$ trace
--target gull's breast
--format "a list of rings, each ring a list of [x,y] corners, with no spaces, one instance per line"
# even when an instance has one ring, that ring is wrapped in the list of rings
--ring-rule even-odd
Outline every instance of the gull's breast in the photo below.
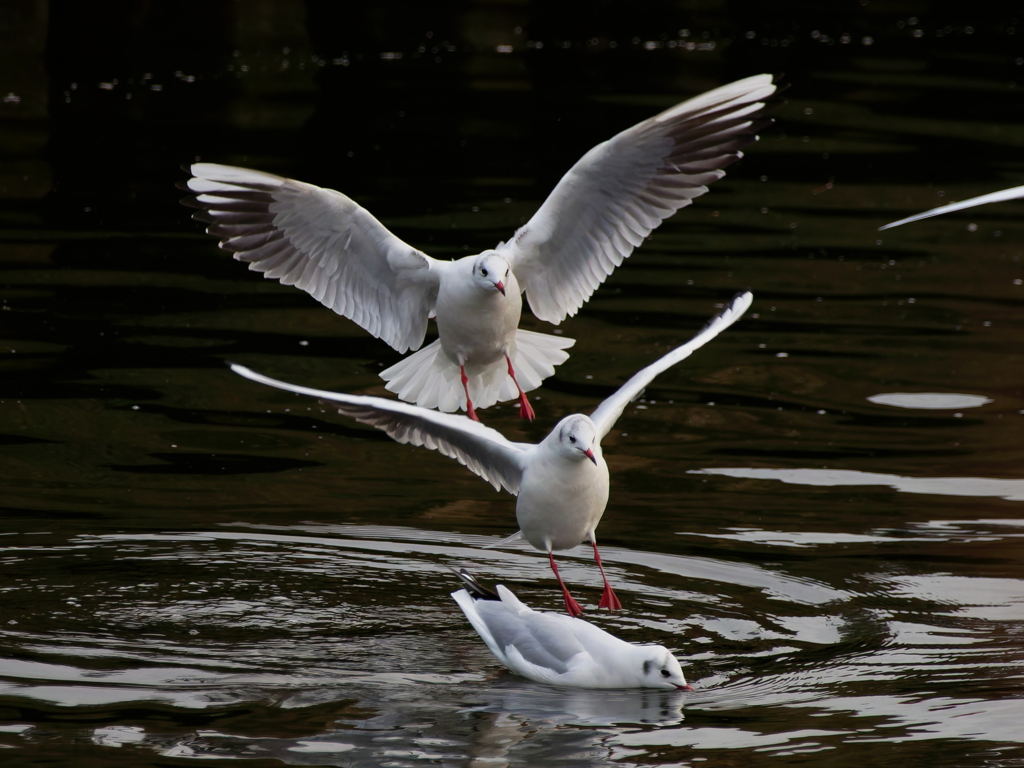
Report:
[[[580,544],[590,531],[594,530],[602,517],[608,498],[608,476],[602,460],[599,466],[577,462],[572,473],[554,471],[551,465],[541,466],[540,471],[524,476],[517,502],[517,520],[525,538],[536,548],[546,552],[549,547],[556,551],[571,549]]]

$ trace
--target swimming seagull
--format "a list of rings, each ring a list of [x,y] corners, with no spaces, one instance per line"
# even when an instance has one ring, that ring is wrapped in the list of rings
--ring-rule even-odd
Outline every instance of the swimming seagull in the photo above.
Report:
[[[511,671],[536,682],[563,687],[599,689],[650,688],[693,690],[687,683],[679,662],[669,650],[660,645],[640,645],[628,643],[583,620],[530,609],[503,585],[497,585],[495,592],[480,585],[474,577],[463,569],[457,573],[465,588],[450,593],[494,656]]]
[[[753,294],[746,292],[737,296],[693,338],[634,375],[590,415],[576,414],[563,418],[539,444],[511,442],[495,430],[460,415],[447,414],[388,399],[317,390],[272,379],[235,363],[230,369],[251,380],[296,393],[324,399],[345,415],[382,430],[398,442],[427,447],[456,460],[493,485],[518,496],[515,513],[521,530],[501,544],[523,536],[534,547],[548,554],[550,566],[562,591],[567,612],[575,617],[583,610],[570,595],[558,571],[552,552],[572,549],[588,538],[605,585],[599,605],[614,610],[621,606],[605,575],[594,533],[605,509],[609,493],[609,472],[602,454],[601,439],[607,435],[627,405],[659,374],[684,359],[738,320],[750,305]]]
[[[526,396],[567,359],[572,339],[518,329],[524,292],[534,316],[556,325],[576,313],[603,281],[661,222],[708,191],[706,185],[724,176],[724,168],[742,157],[741,149],[758,138],[755,132],[771,122],[763,116],[764,101],[777,91],[770,75],[758,75],[706,92],[642,122],[591,149],[565,175],[532,218],[504,244],[454,261],[439,261],[401,241],[360,205],[341,193],[264,172],[201,162],[187,168],[193,176],[182,187],[195,194],[181,201],[200,210],[193,217],[210,225],[206,232],[221,238],[220,245],[255,270],[301,289],[401,352],[419,349],[424,341],[429,318],[435,318],[439,339],[379,374],[402,400],[447,412],[465,410],[476,421],[475,409],[518,398],[521,416],[532,420],[535,414]]]
[[[986,204],[1000,202],[1024,197],[1024,186],[1018,186],[942,206],[890,223],[878,228],[879,232],[908,223],[931,217]]]

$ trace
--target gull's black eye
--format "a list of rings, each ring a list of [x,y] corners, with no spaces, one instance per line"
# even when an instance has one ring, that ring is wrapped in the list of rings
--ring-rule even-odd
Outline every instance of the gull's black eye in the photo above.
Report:
[[[576,443],[576,437],[572,435],[570,435],[569,439],[571,443]]]
[[[481,274],[486,277],[488,274],[486,268],[481,268]]]
[[[670,672],[666,669],[662,669],[660,674],[664,677],[670,677]]]

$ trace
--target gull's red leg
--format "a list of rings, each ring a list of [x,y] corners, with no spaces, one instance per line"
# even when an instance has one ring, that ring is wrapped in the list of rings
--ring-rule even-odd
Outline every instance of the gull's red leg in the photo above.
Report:
[[[560,575],[552,554],[549,550],[549,559],[550,565],[562,590],[566,609],[570,616],[576,617],[582,614],[583,610],[570,594],[563,582]]]
[[[528,398],[519,385],[515,375],[514,369],[510,358],[507,353],[505,356],[508,364],[508,372],[519,392],[520,412],[520,417],[525,418],[531,421],[535,419],[535,413],[529,402]]]
[[[610,610],[620,610],[622,606],[607,579],[596,543],[596,539],[592,534],[591,539],[593,547],[595,560],[600,570],[604,583],[604,589],[599,604],[599,608],[607,608]]]
[[[469,395],[468,384],[468,378],[465,371],[464,365],[460,365],[461,381],[463,385],[466,397],[468,417],[475,421],[480,421],[476,413]]]

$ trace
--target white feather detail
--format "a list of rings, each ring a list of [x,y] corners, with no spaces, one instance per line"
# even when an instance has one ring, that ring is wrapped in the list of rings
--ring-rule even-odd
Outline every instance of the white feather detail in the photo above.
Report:
[[[442,349],[440,340],[436,340],[422,349],[383,371],[379,376],[387,382],[386,389],[397,394],[401,399],[424,408],[435,408],[443,412],[466,410],[466,400],[458,363],[451,360]],[[519,385],[525,393],[539,387],[544,379],[553,374],[555,366],[565,361],[569,355],[564,351],[575,343],[574,339],[518,329],[511,346],[510,355]],[[466,364],[470,393],[475,408],[485,408],[494,404],[518,399],[518,391],[507,370],[507,363],[503,359],[487,365]]]
[[[635,374],[612,395],[602,402],[592,413],[591,418],[601,439],[607,435],[627,405],[643,391],[645,387],[661,373],[685,359],[740,319],[752,303],[753,296],[749,291],[738,295],[715,317],[710,320],[699,333],[686,343],[677,347],[650,365]]]
[[[211,163],[192,164],[193,177],[186,184],[196,194],[189,204],[202,209],[196,217],[210,224],[207,232],[222,238],[220,246],[268,277],[299,288],[401,352],[421,346],[437,295],[439,273],[445,266],[397,238],[367,211],[342,193],[267,173]]]
[[[564,176],[533,217],[499,250],[510,261],[535,317],[556,324],[573,315],[616,267],[665,219],[707,192],[707,185],[725,176],[722,169],[742,157],[741,148],[756,140],[756,130],[769,122],[760,116],[765,100],[777,91],[770,75],[759,75],[731,83],[677,105],[592,148]]]
[[[919,220],[982,205],[1022,198],[1024,198],[1024,186],[1018,186],[942,206],[890,223],[878,228],[878,231],[882,231]]]
[[[303,395],[319,398],[338,408],[339,412],[387,433],[395,441],[434,450],[449,458],[453,458],[489,483],[497,490],[504,488],[512,494],[518,494],[523,472],[523,456],[531,446],[510,442],[495,430],[460,415],[447,414],[388,399],[339,393],[296,385],[270,378],[237,364],[230,364],[232,371],[255,382]]]

